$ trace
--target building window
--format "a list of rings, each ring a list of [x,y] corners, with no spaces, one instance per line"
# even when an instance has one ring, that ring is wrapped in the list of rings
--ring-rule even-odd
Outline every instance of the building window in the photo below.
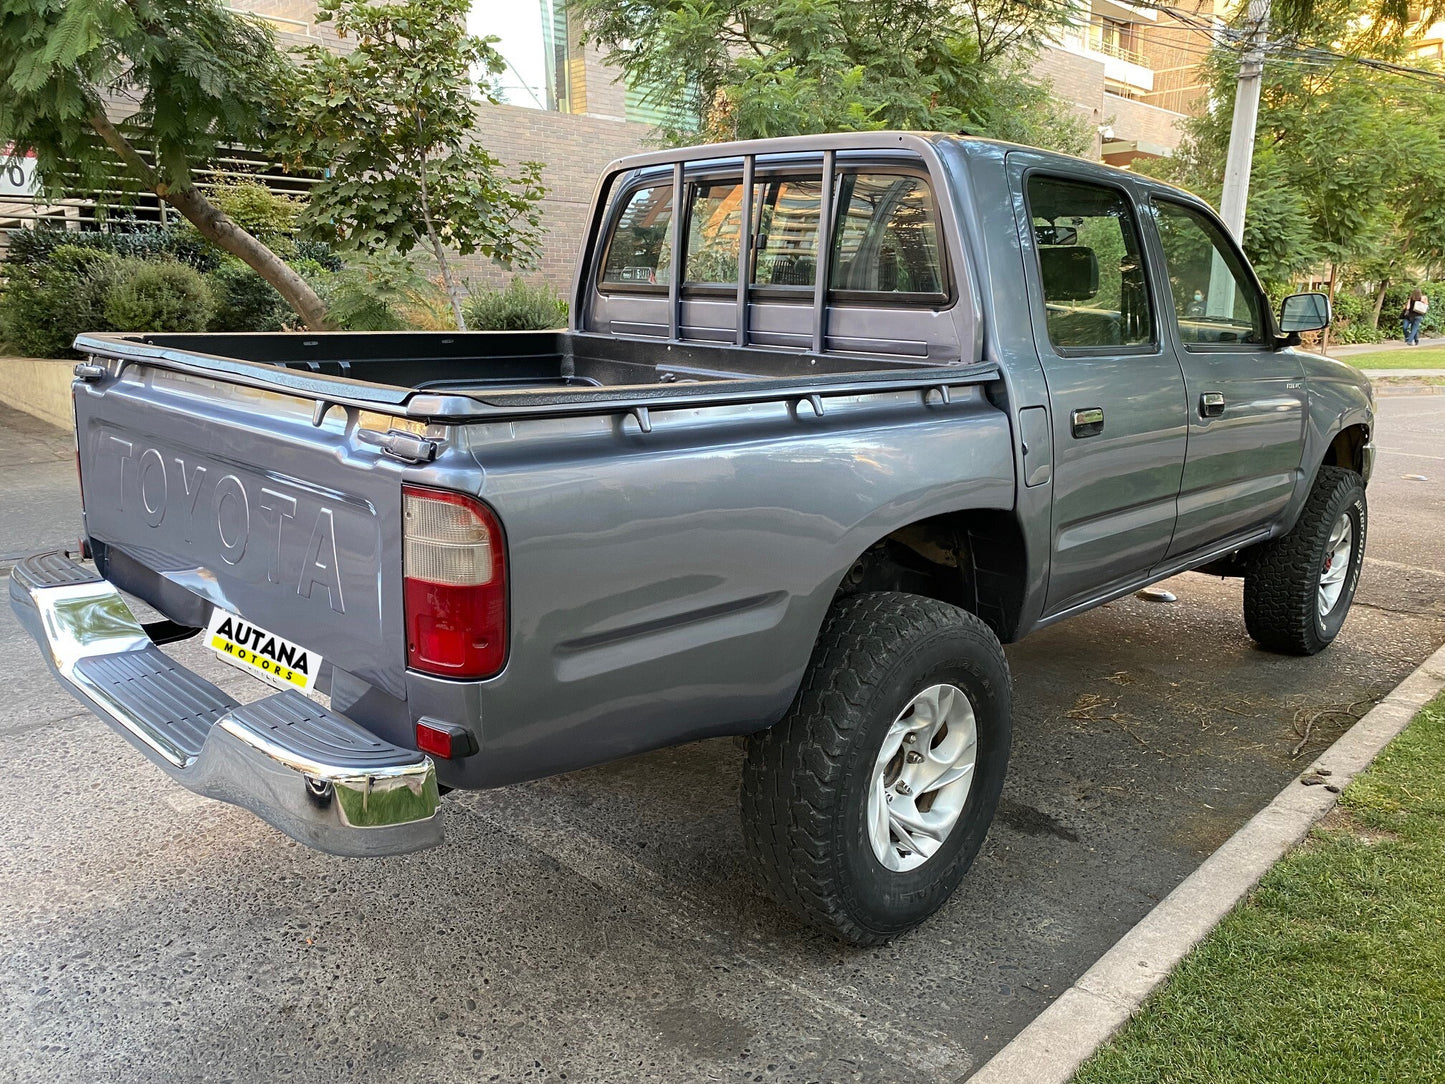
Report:
[[[493,78],[493,90],[501,101],[515,106],[564,111],[569,110],[567,31],[564,0],[511,0],[507,4],[493,0],[476,0],[468,14],[467,31],[473,35],[499,38],[495,45],[506,63],[503,73]]]

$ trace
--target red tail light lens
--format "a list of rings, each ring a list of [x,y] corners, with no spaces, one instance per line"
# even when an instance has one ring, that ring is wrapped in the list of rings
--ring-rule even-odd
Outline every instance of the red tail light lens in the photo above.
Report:
[[[476,679],[492,676],[501,670],[506,659],[508,634],[505,545],[500,525],[492,511],[477,499],[463,494],[408,485],[403,487],[404,537],[404,602],[409,667],[445,677]]]

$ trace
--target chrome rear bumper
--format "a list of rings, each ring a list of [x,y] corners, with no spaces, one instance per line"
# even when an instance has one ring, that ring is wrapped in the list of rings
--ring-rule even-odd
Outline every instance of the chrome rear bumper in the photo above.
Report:
[[[291,690],[243,705],[158,650],[116,589],[91,569],[53,552],[23,559],[11,573],[11,603],[24,627],[37,639],[53,672],[68,690],[178,782],[194,792],[246,808],[299,842],[329,853],[356,857],[404,853],[439,844],[442,838],[435,767],[427,755],[383,742],[359,725]]]

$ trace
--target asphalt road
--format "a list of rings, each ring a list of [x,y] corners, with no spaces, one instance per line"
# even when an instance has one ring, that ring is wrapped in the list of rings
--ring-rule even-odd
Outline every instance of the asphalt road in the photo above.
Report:
[[[1445,639],[1445,396],[1384,399],[1367,563],[1356,607],[1335,647],[1315,659],[1285,659],[1259,652],[1244,635],[1238,582],[1187,575],[1169,582],[1176,604],[1125,599],[1048,630],[1008,650],[1016,681],[1015,753],[1001,814],[971,875],[953,901],[924,928],[880,950],[853,951],[799,926],[761,895],[744,869],[735,793],[741,755],[730,741],[700,743],[502,791],[449,797],[445,847],[405,858],[353,862],[305,851],[242,811],[196,798],[171,783],[55,686],[6,607],[0,615],[0,757],[8,780],[0,792],[0,1080],[755,1081],[958,1080],[980,1065],[1381,695]],[[68,436],[0,411],[0,556],[72,539],[75,489]],[[262,690],[188,643],[176,651],[234,692]]]

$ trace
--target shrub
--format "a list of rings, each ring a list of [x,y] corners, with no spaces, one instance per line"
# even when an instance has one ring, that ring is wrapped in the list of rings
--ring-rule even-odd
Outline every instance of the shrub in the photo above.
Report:
[[[127,258],[146,259],[169,257],[207,272],[220,263],[220,253],[189,227],[162,227],[122,220],[115,222],[110,230],[90,230],[72,231],[50,227],[13,230],[10,234],[6,264],[32,267],[47,263],[57,248],[82,248]]]
[[[72,357],[71,342],[81,332],[112,330],[103,311],[103,292],[109,269],[117,262],[113,256],[96,250],[72,246],[57,246],[50,250],[44,263],[32,266],[12,266],[7,269],[8,280],[0,297],[0,335],[12,349],[23,355],[42,357]]]
[[[206,279],[193,268],[175,261],[145,261],[129,259],[119,261],[107,271],[104,287],[104,314],[111,326],[118,331],[180,332],[204,330],[215,312],[215,300]]]
[[[224,332],[255,331],[275,331],[288,327],[294,314],[279,293],[253,270],[238,260],[228,259],[206,276],[215,302],[215,310],[206,330]]]
[[[1371,325],[1374,298],[1343,289],[1337,291],[1333,305],[1332,338],[1340,344],[1378,342],[1381,338],[1381,331]]]
[[[441,289],[407,258],[391,251],[380,251],[351,263],[319,285],[311,278],[327,305],[329,315],[343,330],[374,331],[420,328],[439,329],[454,327],[454,323],[437,317],[445,311],[447,300]]]
[[[279,239],[289,239],[295,232],[303,200],[278,194],[255,180],[242,180],[237,182],[217,184],[206,194],[210,201],[218,207],[236,224],[269,246]]]
[[[474,292],[464,303],[463,310],[469,329],[502,331],[543,330],[563,327],[567,324],[568,304],[548,283],[527,284],[519,277],[514,277],[505,289]]]

